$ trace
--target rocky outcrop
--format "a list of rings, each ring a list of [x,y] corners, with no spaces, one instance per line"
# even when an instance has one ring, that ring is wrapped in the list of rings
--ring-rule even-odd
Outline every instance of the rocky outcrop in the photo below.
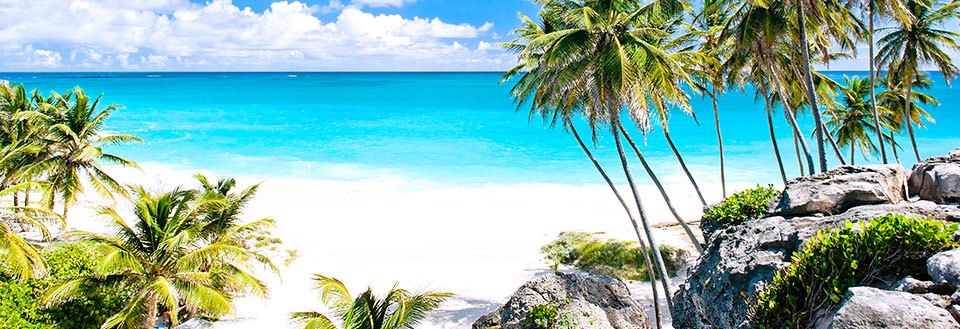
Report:
[[[960,284],[960,248],[939,253],[929,258],[927,262],[927,269],[929,274],[935,283],[946,283],[956,285]]]
[[[885,165],[881,166],[842,166],[824,173],[797,178],[788,182],[784,191],[779,198],[773,201],[772,214],[782,216],[793,216],[815,214],[837,214],[859,205],[888,204],[898,203],[904,200],[905,173],[902,167],[898,165]]]
[[[960,324],[956,322],[947,310],[935,306],[920,296],[904,292],[890,291],[867,287],[854,287],[849,289],[838,310],[833,314],[820,321],[815,327],[821,329],[907,328],[922,329],[939,329],[960,328]]]
[[[473,325],[473,329],[485,329],[498,326],[503,329],[531,329],[536,328],[524,321],[528,313],[534,306],[547,304],[556,307],[558,311],[558,318],[570,321],[574,328],[621,329],[650,328],[650,324],[641,306],[633,300],[625,284],[619,280],[608,276],[587,274],[578,272],[566,273],[557,272],[540,277],[521,286],[505,305],[491,313],[482,317]]]
[[[956,203],[960,202],[960,147],[946,156],[941,156],[930,158],[913,166],[909,180],[909,189],[912,195],[918,195],[921,199],[941,203]]]
[[[758,292],[781,269],[789,265],[793,253],[820,230],[839,227],[849,221],[868,221],[887,214],[898,213],[960,223],[960,206],[927,199],[911,202],[905,199],[906,172],[900,166],[876,166],[858,167],[844,166],[826,173],[796,179],[788,183],[781,197],[772,201],[768,217],[748,220],[741,224],[725,227],[706,233],[708,243],[696,264],[690,268],[687,280],[678,289],[673,299],[673,323],[676,328],[749,328],[748,315],[751,301]],[[954,292],[957,286],[927,282],[904,282],[903,289],[914,289],[919,293],[935,294],[931,300],[941,300]],[[929,305],[936,307],[932,301],[919,297]]]

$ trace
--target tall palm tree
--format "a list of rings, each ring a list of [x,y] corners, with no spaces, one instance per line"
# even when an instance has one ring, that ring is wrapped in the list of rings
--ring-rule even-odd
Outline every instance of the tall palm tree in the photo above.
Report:
[[[63,199],[63,217],[66,218],[70,207],[76,202],[83,191],[83,178],[102,196],[113,198],[114,192],[128,198],[126,190],[101,167],[101,162],[105,162],[138,168],[137,164],[130,160],[104,151],[104,146],[138,141],[142,142],[141,138],[127,134],[106,134],[102,132],[104,123],[119,106],[112,105],[98,111],[98,107],[102,96],[91,100],[82,89],[77,88],[72,92],[58,97],[53,104],[45,104],[41,110],[43,119],[48,128],[47,137],[51,150],[49,156],[32,166],[32,171],[46,173],[52,189],[48,193],[49,203],[58,195]]]
[[[934,118],[922,106],[939,106],[939,102],[931,95],[921,91],[931,88],[933,82],[925,72],[914,78],[913,88],[909,88],[911,97],[907,98],[907,88],[903,85],[903,81],[896,81],[895,78],[888,77],[882,80],[887,89],[877,94],[878,106],[881,111],[881,119],[882,127],[887,129],[888,133],[885,139],[889,141],[895,157],[899,163],[897,152],[898,145],[895,139],[895,135],[901,133],[906,129],[905,123],[909,122],[921,128],[925,127],[925,122],[935,123]],[[905,104],[910,101],[909,115],[905,115],[907,110]]]
[[[947,3],[931,0],[907,0],[906,5],[911,15],[907,20],[897,22],[896,26],[880,30],[889,32],[879,40],[881,47],[877,57],[877,62],[888,67],[890,72],[888,79],[902,80],[905,87],[904,115],[902,119],[906,120],[912,116],[912,88],[923,66],[932,64],[942,73],[947,84],[960,73],[960,69],[953,63],[946,51],[951,50],[960,50],[956,40],[960,35],[957,31],[942,29],[950,20],[960,18],[960,2],[954,1]],[[908,131],[916,160],[921,160],[916,143],[914,130],[910,121],[904,121]]]
[[[840,88],[842,95],[842,106],[828,107],[824,114],[829,118],[827,124],[831,133],[835,135],[840,145],[850,148],[850,161],[851,165],[855,163],[855,150],[859,147],[864,154],[871,154],[877,151],[877,147],[870,138],[870,131],[879,130],[871,121],[871,105],[868,101],[870,84],[869,79],[844,77],[846,86]]]
[[[426,318],[432,310],[436,309],[443,301],[452,296],[449,292],[411,292],[400,288],[396,285],[382,297],[376,296],[371,287],[354,299],[344,284],[335,278],[315,274],[316,289],[320,291],[322,300],[325,305],[333,314],[326,314],[314,311],[296,312],[290,316],[301,328],[308,329],[413,329]]]
[[[211,263],[243,260],[246,254],[230,243],[205,243],[199,236],[205,225],[200,215],[210,201],[199,198],[197,191],[178,189],[167,192],[152,193],[137,187],[133,211],[136,217],[131,228],[114,208],[100,207],[99,214],[108,220],[108,226],[117,232],[113,237],[86,232],[77,232],[73,235],[94,244],[105,255],[100,258],[96,275],[77,277],[49,288],[41,299],[46,306],[81,297],[87,287],[101,285],[121,285],[136,291],[120,312],[107,319],[102,328],[152,328],[159,310],[167,310],[174,325],[179,324],[181,315],[199,313],[210,316],[222,316],[232,312],[234,294],[227,287],[246,286],[247,291],[261,296],[266,294],[266,286],[250,274],[226,275],[212,270]]]

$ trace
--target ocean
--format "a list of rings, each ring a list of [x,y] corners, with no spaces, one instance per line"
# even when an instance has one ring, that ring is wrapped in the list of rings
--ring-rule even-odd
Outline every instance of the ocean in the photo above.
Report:
[[[548,127],[538,118],[530,119],[525,107],[518,111],[508,94],[511,83],[498,84],[501,73],[174,73],[0,73],[0,78],[46,93],[80,86],[92,95],[103,94],[103,104],[123,105],[106,124],[107,131],[137,134],[145,143],[109,147],[110,151],[141,163],[157,163],[187,170],[207,170],[224,175],[275,178],[358,180],[392,177],[460,185],[547,183],[570,184],[603,184],[601,179],[572,137],[560,127]],[[727,161],[728,181],[766,184],[780,182],[766,124],[764,106],[751,93],[732,90],[720,98],[720,114]],[[718,154],[710,98],[693,95],[692,102],[696,117],[675,110],[668,121],[671,135],[698,182],[718,184]],[[947,86],[939,74],[933,74],[934,87],[929,91],[942,105],[927,109],[937,121],[916,132],[922,157],[941,155],[960,145],[960,91]],[[633,133],[655,171],[669,181],[685,180],[658,126],[644,136]],[[789,177],[799,175],[791,132],[781,113],[774,117],[780,146]],[[619,173],[619,161],[607,130],[599,129],[595,154],[611,173]],[[905,147],[899,154],[907,167],[914,162],[907,136],[897,139]],[[879,163],[878,155],[864,157],[858,153],[857,163]],[[828,72],[842,84],[842,75],[867,75],[863,72]],[[809,113],[800,119],[806,131],[813,131]],[[589,128],[581,121],[577,128],[589,140]]]

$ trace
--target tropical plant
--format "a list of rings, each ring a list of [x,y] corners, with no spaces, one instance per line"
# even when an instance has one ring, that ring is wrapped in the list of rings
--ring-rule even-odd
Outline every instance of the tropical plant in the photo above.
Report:
[[[47,266],[36,244],[26,239],[17,232],[26,233],[27,230],[35,230],[39,233],[39,237],[49,242],[52,237],[48,225],[52,224],[62,228],[66,224],[60,216],[44,209],[30,207],[6,205],[0,205],[0,263],[3,267],[0,272],[22,281],[45,275],[47,271]],[[0,197],[6,197],[19,191],[33,183],[23,183],[0,191]]]
[[[864,155],[872,154],[877,151],[877,147],[870,138],[870,131],[878,130],[871,120],[872,107],[869,102],[869,94],[870,82],[866,79],[844,76],[846,86],[840,88],[842,96],[842,106],[827,107],[825,114],[828,118],[826,123],[841,146],[850,147],[850,161],[851,165],[855,163],[855,149],[859,147]]]
[[[651,277],[648,274],[649,263],[645,261],[650,250],[637,247],[636,242],[605,238],[598,233],[572,232],[560,233],[557,239],[541,247],[541,252],[550,263],[552,268],[556,269],[562,264],[593,273],[605,274],[626,280],[650,281]],[[678,249],[663,246],[659,251],[664,259],[674,259],[680,253]],[[668,274],[675,275],[677,268],[676,264],[668,263]]]
[[[892,78],[882,79],[887,89],[877,94],[878,107],[881,111],[881,124],[888,132],[885,137],[890,144],[895,158],[899,161],[897,153],[898,147],[894,136],[904,131],[906,121],[918,127],[925,128],[925,122],[935,123],[934,118],[925,110],[924,106],[939,106],[939,103],[933,95],[922,92],[930,89],[933,83],[928,74],[920,74],[914,79],[913,88],[909,88],[911,97],[907,98],[907,91],[902,82]],[[905,106],[909,100],[910,104],[909,109],[909,116],[905,116],[908,110]]]
[[[912,90],[923,66],[931,64],[941,72],[947,84],[960,73],[960,69],[952,61],[947,52],[951,50],[960,50],[956,40],[960,35],[957,31],[942,28],[951,20],[960,18],[960,2],[956,1],[945,2],[932,0],[906,0],[906,6],[911,16],[905,20],[896,22],[896,26],[879,30],[889,32],[878,40],[881,47],[876,59],[879,65],[887,66],[889,71],[888,79],[900,80],[905,87],[904,115],[902,116],[910,138],[916,160],[921,160],[917,146],[913,126],[908,119],[912,117]]]
[[[791,264],[777,273],[769,284],[758,293],[751,316],[754,328],[808,328],[815,313],[826,307],[837,304],[851,286],[868,286],[879,283],[880,278],[926,274],[926,259],[940,251],[959,246],[951,237],[957,230],[957,225],[931,219],[909,217],[899,214],[883,216],[866,223],[847,223],[845,227],[835,230],[825,229],[820,232],[791,257]]]
[[[108,221],[108,226],[116,231],[114,237],[85,232],[75,232],[73,236],[93,243],[105,256],[99,259],[96,274],[81,275],[52,287],[45,292],[43,299],[44,305],[54,305],[81,297],[84,290],[92,286],[128,286],[135,291],[121,310],[103,322],[103,328],[151,328],[159,311],[167,310],[174,325],[179,324],[181,316],[189,317],[198,314],[214,317],[228,314],[233,311],[232,301],[239,286],[246,292],[260,296],[266,296],[266,286],[251,274],[245,272],[241,266],[232,266],[233,271],[222,271],[225,265],[214,265],[240,262],[248,258],[247,252],[228,241],[206,243],[200,235],[207,223],[202,217],[203,211],[218,200],[205,199],[196,191],[180,189],[164,192],[149,192],[142,188],[134,188],[134,224],[130,227],[114,208],[101,207],[98,213]]]
[[[438,308],[443,301],[452,296],[449,292],[412,292],[398,288],[397,283],[382,298],[378,296],[369,288],[354,299],[343,283],[335,278],[319,275],[315,275],[316,288],[320,291],[322,301],[331,314],[326,314],[314,311],[296,312],[291,315],[292,320],[305,329],[405,329],[414,328],[426,318],[432,310]]]
[[[757,187],[738,192],[726,199],[722,202],[705,210],[702,219],[702,225],[705,230],[713,228],[719,228],[732,225],[737,225],[748,219],[759,218],[766,214],[767,208],[770,201],[780,195],[780,191],[770,186],[758,186]]]

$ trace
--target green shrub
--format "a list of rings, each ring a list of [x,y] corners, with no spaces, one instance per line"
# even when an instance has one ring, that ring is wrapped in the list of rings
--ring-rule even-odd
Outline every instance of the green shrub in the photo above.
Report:
[[[551,267],[555,269],[561,264],[574,267],[589,272],[609,275],[623,279],[648,281],[649,277],[642,249],[635,242],[600,238],[597,233],[571,232],[564,232],[555,240],[542,247],[541,251],[551,263]],[[671,259],[677,254],[678,250],[661,245],[660,251],[665,260]],[[667,261],[668,274],[672,276],[676,274],[676,267]]]
[[[702,222],[702,226],[723,226],[739,224],[748,219],[762,217],[765,213],[769,202],[780,194],[780,191],[774,189],[772,185],[762,186],[758,186],[755,188],[741,191],[724,200],[719,204],[709,208],[703,213]]]
[[[40,299],[44,290],[56,283],[76,276],[94,273],[94,261],[97,254],[87,245],[80,243],[57,243],[43,251],[43,256],[49,266],[49,276],[38,279],[32,279],[22,283],[0,274],[0,328],[27,328],[31,329],[48,328],[98,328],[110,316],[120,310],[130,296],[129,290],[115,287],[105,287],[89,292],[85,298],[68,302],[49,308],[41,308]]]
[[[557,306],[552,304],[541,304],[533,307],[526,313],[523,321],[527,324],[537,328],[548,329],[553,327],[558,322],[559,314]]]
[[[752,317],[755,326],[759,328],[806,328],[814,315],[820,308],[839,303],[850,287],[869,285],[884,277],[900,278],[907,275],[924,276],[926,259],[940,251],[958,246],[950,237],[957,230],[957,224],[948,224],[940,221],[895,215],[887,215],[857,227],[850,223],[838,230],[822,230],[793,255],[791,264],[777,273],[773,279],[758,295],[754,305]]]

